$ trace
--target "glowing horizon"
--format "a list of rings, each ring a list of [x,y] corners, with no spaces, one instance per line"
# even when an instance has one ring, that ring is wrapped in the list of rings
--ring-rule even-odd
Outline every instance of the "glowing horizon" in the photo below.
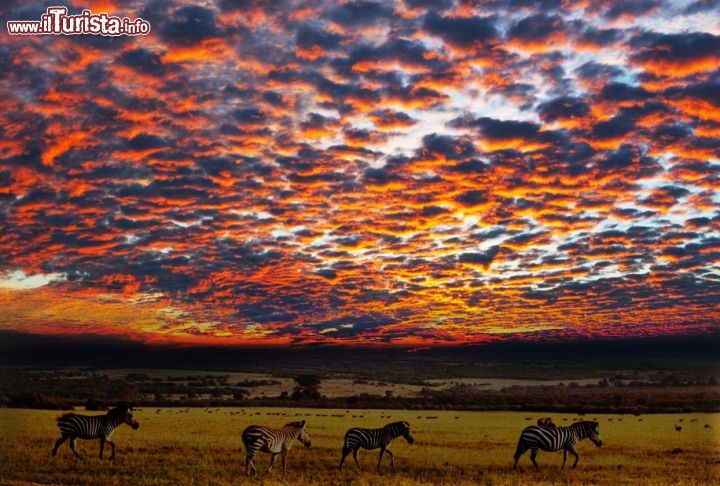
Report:
[[[0,182],[0,329],[48,335],[105,335],[152,343],[279,345],[308,344],[434,346],[516,339],[535,341],[703,334],[717,329],[720,312],[720,16],[709,2],[483,2],[477,5],[449,0],[339,3],[277,1],[267,5],[216,0],[200,6],[165,0],[66,4],[71,15],[86,9],[150,22],[150,35],[107,37],[87,35],[2,36]],[[2,21],[39,20],[48,5],[30,4],[2,9]]]

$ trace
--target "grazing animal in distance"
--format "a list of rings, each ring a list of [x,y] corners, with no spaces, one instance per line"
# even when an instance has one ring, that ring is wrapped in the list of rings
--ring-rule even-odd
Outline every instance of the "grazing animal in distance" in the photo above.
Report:
[[[394,455],[389,449],[390,443],[396,438],[400,436],[404,437],[410,445],[414,442],[414,438],[411,432],[409,423],[405,421],[400,421],[388,424],[381,428],[372,429],[364,428],[352,428],[347,431],[345,435],[342,451],[342,455],[339,467],[342,471],[344,461],[349,453],[352,452],[359,471],[361,468],[358,459],[358,452],[361,447],[367,450],[380,449],[380,452],[377,464],[377,470],[379,474],[382,459],[385,452],[390,456],[392,469],[394,469]]]
[[[133,416],[131,407],[124,405],[111,409],[106,415],[90,416],[68,413],[57,418],[57,424],[62,435],[56,442],[51,455],[56,455],[58,449],[65,441],[70,440],[70,447],[76,457],[80,457],[75,448],[75,439],[100,439],[100,444],[99,456],[102,460],[104,447],[106,441],[111,447],[110,460],[115,457],[115,445],[110,439],[112,434],[117,427],[124,423],[129,425],[134,429],[138,429],[139,425]]]
[[[564,468],[568,451],[576,457],[572,468],[576,467],[579,457],[576,448],[577,443],[583,439],[588,438],[598,447],[602,446],[602,441],[599,434],[599,422],[591,421],[581,421],[566,427],[549,427],[529,426],[522,431],[514,457],[515,461],[513,469],[516,469],[520,456],[529,449],[531,450],[531,460],[536,470],[538,466],[536,459],[538,449],[551,452],[560,450],[564,451],[562,468]]]
[[[541,418],[537,420],[537,425],[539,426],[552,427],[556,427],[556,426],[553,422],[551,417],[544,417],[546,418]]]
[[[254,457],[258,452],[262,452],[271,454],[271,461],[267,471],[271,471],[277,456],[281,455],[283,474],[286,470],[286,458],[295,438],[307,447],[311,447],[311,442],[310,437],[305,428],[305,420],[289,423],[279,428],[273,428],[255,425],[248,426],[242,433],[242,440],[247,450],[246,461],[246,473],[249,475],[257,472],[253,462]]]
[[[677,432],[680,432],[682,430],[682,426],[678,425],[675,425],[674,427]]]

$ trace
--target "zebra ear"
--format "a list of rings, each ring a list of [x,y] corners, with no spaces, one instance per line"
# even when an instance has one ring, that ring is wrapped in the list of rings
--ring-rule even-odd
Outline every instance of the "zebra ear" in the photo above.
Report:
[[[307,421],[303,420],[300,422],[300,426],[303,427],[304,427],[306,422]]]

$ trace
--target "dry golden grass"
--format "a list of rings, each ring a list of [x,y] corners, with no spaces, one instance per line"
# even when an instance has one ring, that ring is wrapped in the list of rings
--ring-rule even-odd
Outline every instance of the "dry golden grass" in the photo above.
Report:
[[[282,409],[260,408],[232,409],[144,409],[135,412],[141,427],[136,432],[124,425],[114,433],[118,453],[113,461],[98,459],[98,441],[77,441],[84,459],[76,459],[65,443],[54,458],[49,454],[58,435],[54,419],[60,413],[47,411],[0,409],[0,484],[22,484],[27,481],[45,484],[112,485],[354,485],[551,485],[699,485],[720,484],[720,414],[648,415],[644,416],[594,415],[585,418],[598,418],[604,445],[601,449],[584,440],[578,450],[581,456],[577,469],[560,469],[562,453],[538,453],[539,471],[533,471],[528,454],[521,458],[519,471],[512,470],[513,456],[520,430],[540,416],[552,415],[557,425],[569,425],[577,416],[560,414],[485,412]],[[279,425],[304,418],[314,446],[307,449],[297,442],[289,454],[287,474],[283,477],[279,462],[271,473],[264,472],[270,457],[262,454],[255,461],[261,473],[256,477],[246,477],[240,432],[249,424]],[[360,451],[360,460],[365,469],[358,473],[350,457],[341,473],[338,466],[344,432],[351,426],[380,426],[399,419],[411,422],[416,441],[411,445],[398,438],[392,445],[397,470],[391,472],[388,461],[383,463],[383,476],[374,471],[378,451]]]

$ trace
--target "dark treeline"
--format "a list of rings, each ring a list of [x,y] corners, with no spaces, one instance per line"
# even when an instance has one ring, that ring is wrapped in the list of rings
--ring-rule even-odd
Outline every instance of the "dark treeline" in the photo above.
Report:
[[[81,405],[90,410],[101,410],[121,402],[142,406],[160,407],[165,406],[182,407],[257,406],[366,409],[366,408],[456,410],[542,410],[562,412],[652,413],[661,412],[720,412],[720,390],[716,375],[697,375],[690,381],[687,372],[678,374],[660,373],[650,382],[622,380],[621,374],[609,379],[601,379],[595,384],[581,385],[573,381],[556,385],[512,386],[497,390],[485,390],[472,385],[455,382],[449,386],[428,385],[412,396],[395,396],[390,389],[383,394],[361,393],[348,396],[326,396],[321,393],[322,377],[315,375],[300,375],[295,378],[295,386],[274,395],[250,397],[249,389],[279,382],[272,380],[254,380],[230,381],[229,375],[199,374],[184,376],[151,376],[136,372],[114,377],[90,371],[50,371],[3,369],[0,373],[0,406],[23,408],[67,409]]]

